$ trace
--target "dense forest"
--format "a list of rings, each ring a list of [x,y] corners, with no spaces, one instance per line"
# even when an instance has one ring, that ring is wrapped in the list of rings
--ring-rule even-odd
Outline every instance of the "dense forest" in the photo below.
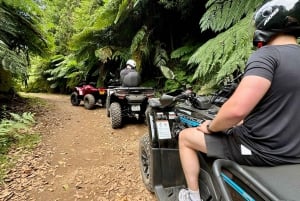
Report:
[[[105,85],[112,74],[117,74],[123,68],[127,59],[132,58],[137,61],[137,68],[142,76],[143,85],[167,90],[176,87],[176,83],[166,79],[162,76],[159,66],[166,66],[172,69],[180,81],[191,84],[201,91],[214,88],[226,77],[237,71],[242,70],[247,59],[252,50],[252,40],[253,26],[252,19],[253,13],[262,0],[245,1],[241,0],[210,0],[204,1],[192,0],[66,0],[0,0],[0,93],[5,96],[16,91],[69,93],[72,88],[82,81],[95,81],[99,87]]]

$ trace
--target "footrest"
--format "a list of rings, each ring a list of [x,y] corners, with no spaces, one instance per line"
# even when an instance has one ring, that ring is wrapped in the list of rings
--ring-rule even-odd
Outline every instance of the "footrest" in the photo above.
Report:
[[[157,197],[159,201],[178,201],[178,194],[180,190],[181,189],[185,187],[183,186],[179,186],[164,188],[163,186],[159,185],[157,186],[155,186],[155,191],[156,197]]]

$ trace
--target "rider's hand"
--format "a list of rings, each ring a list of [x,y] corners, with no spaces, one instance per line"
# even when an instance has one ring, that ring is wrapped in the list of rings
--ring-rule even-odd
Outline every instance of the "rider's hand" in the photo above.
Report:
[[[196,129],[206,134],[211,134],[211,132],[207,130],[207,124],[208,126],[211,122],[211,120],[208,120],[204,121],[201,125],[200,123],[200,127],[199,125]]]

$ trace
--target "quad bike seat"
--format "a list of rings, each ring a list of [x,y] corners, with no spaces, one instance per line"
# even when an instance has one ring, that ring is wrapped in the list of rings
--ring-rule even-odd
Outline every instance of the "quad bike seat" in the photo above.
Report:
[[[125,76],[122,83],[122,86],[127,87],[135,87],[139,86],[141,82],[141,78],[138,72],[133,72],[135,71],[131,72],[130,72],[126,75]]]
[[[231,200],[231,199],[227,191],[224,187],[224,183],[221,176],[223,169],[227,170],[238,178],[244,183],[261,196],[263,200],[280,201],[294,201],[299,200],[300,196],[300,164],[283,165],[274,167],[260,167],[242,166],[232,161],[223,159],[219,159],[214,162],[213,167],[213,172],[217,179],[217,181],[221,187],[221,191],[225,199],[223,200],[227,201]]]
[[[300,164],[293,165],[285,165],[274,167],[254,167],[244,166],[242,167],[254,177],[257,181],[263,185],[272,192],[279,198],[282,200],[290,201],[295,200],[300,198]]]

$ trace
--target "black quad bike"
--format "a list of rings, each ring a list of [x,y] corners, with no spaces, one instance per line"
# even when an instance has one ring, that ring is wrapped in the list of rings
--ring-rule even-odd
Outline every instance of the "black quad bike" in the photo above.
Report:
[[[111,120],[111,125],[113,129],[120,128],[122,127],[124,122],[125,118],[133,118],[141,122],[145,122],[145,112],[147,108],[148,104],[148,99],[154,97],[154,89],[151,87],[120,87],[122,86],[117,87],[113,86],[108,88],[108,93],[106,103],[107,115]]]
[[[107,92],[106,88],[102,87],[97,88],[95,87],[95,83],[92,82],[87,84],[86,83],[82,83],[78,86],[76,86],[71,94],[70,98],[71,104],[74,106],[79,106],[82,100],[84,103],[84,107],[89,110],[94,108],[96,106],[94,105],[105,106],[106,96],[107,96]]]
[[[149,130],[140,140],[139,159],[142,179],[146,187],[149,191],[154,192],[159,201],[178,200],[178,193],[181,188],[185,188],[186,184],[180,161],[178,147],[178,136],[180,131],[185,128],[197,126],[207,119],[213,119],[219,107],[222,103],[215,100],[226,100],[226,97],[214,97],[214,99],[198,96],[194,93],[190,91],[184,91],[177,96],[164,94],[159,98],[153,98],[149,100],[149,109],[147,113],[147,118]],[[198,156],[201,164],[201,172],[199,178],[199,183],[202,199],[205,201],[236,201],[245,200],[252,201],[256,200],[267,201],[293,201],[300,200],[300,165],[286,165],[274,167],[256,167],[242,166],[232,161],[221,159],[214,160],[199,152]],[[225,92],[220,92],[217,94],[229,94],[227,85]]]

